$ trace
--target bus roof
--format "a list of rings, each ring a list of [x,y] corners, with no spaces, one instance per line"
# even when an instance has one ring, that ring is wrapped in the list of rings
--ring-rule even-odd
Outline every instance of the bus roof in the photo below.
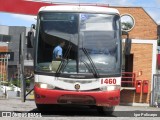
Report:
[[[70,5],[56,5],[54,6],[45,6],[41,8],[40,8],[39,12],[43,11],[47,11],[51,12],[49,11],[56,12],[87,12],[100,13],[104,13],[115,14],[119,14],[119,11],[118,10],[114,8],[110,8],[98,6],[88,6],[90,5],[86,6],[82,6]]]

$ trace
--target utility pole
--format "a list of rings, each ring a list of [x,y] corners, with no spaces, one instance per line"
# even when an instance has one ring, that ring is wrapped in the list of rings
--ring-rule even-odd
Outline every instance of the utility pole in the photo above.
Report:
[[[17,75],[18,79],[17,82],[17,97],[21,96],[20,95],[20,92],[18,91],[18,87],[21,87],[19,86],[18,85],[20,85],[20,66],[18,62],[17,63],[17,67],[18,77]]]
[[[8,54],[5,55],[6,61],[6,79],[9,83],[8,76]]]

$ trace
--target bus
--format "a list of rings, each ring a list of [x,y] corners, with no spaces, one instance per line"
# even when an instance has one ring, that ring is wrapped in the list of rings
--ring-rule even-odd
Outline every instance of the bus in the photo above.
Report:
[[[34,88],[35,102],[37,107],[40,111],[44,111],[48,107],[52,105],[81,105],[95,107],[99,113],[110,114],[115,110],[115,106],[119,105],[120,101],[121,75],[122,76],[122,34],[120,18],[120,12],[116,9],[102,6],[90,5],[56,5],[54,6],[45,6],[40,9],[37,17],[36,32],[34,40],[31,34],[28,38],[31,42],[34,48],[34,81],[35,83]],[[53,60],[53,50],[61,41],[65,41],[65,44],[62,49],[63,51],[63,59],[59,60]]]

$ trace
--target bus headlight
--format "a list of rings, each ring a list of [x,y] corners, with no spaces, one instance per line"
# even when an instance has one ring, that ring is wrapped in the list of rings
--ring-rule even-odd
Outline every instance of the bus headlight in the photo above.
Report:
[[[100,87],[100,90],[105,91],[111,91],[120,89],[120,85],[116,85],[112,86],[104,86]]]
[[[54,86],[49,84],[43,83],[35,83],[36,86],[40,88],[47,89],[54,89],[56,87]]]

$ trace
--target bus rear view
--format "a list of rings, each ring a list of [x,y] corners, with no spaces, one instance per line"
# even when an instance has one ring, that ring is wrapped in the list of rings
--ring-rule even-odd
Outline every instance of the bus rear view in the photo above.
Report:
[[[93,6],[58,5],[56,6],[50,6],[41,8],[38,15],[37,21],[36,34],[36,38],[34,42],[35,52],[34,64],[35,76],[35,85],[34,89],[35,97],[35,102],[39,110],[44,110],[44,106],[51,105],[65,105],[63,104],[80,105],[95,106],[98,111],[106,113],[112,113],[114,109],[114,106],[118,105],[120,100],[121,71],[122,47],[121,38],[120,17],[119,12],[115,9],[103,7]],[[61,59],[58,60],[54,58],[53,52],[56,47],[60,45],[64,41],[64,47],[60,46],[62,50]]]

